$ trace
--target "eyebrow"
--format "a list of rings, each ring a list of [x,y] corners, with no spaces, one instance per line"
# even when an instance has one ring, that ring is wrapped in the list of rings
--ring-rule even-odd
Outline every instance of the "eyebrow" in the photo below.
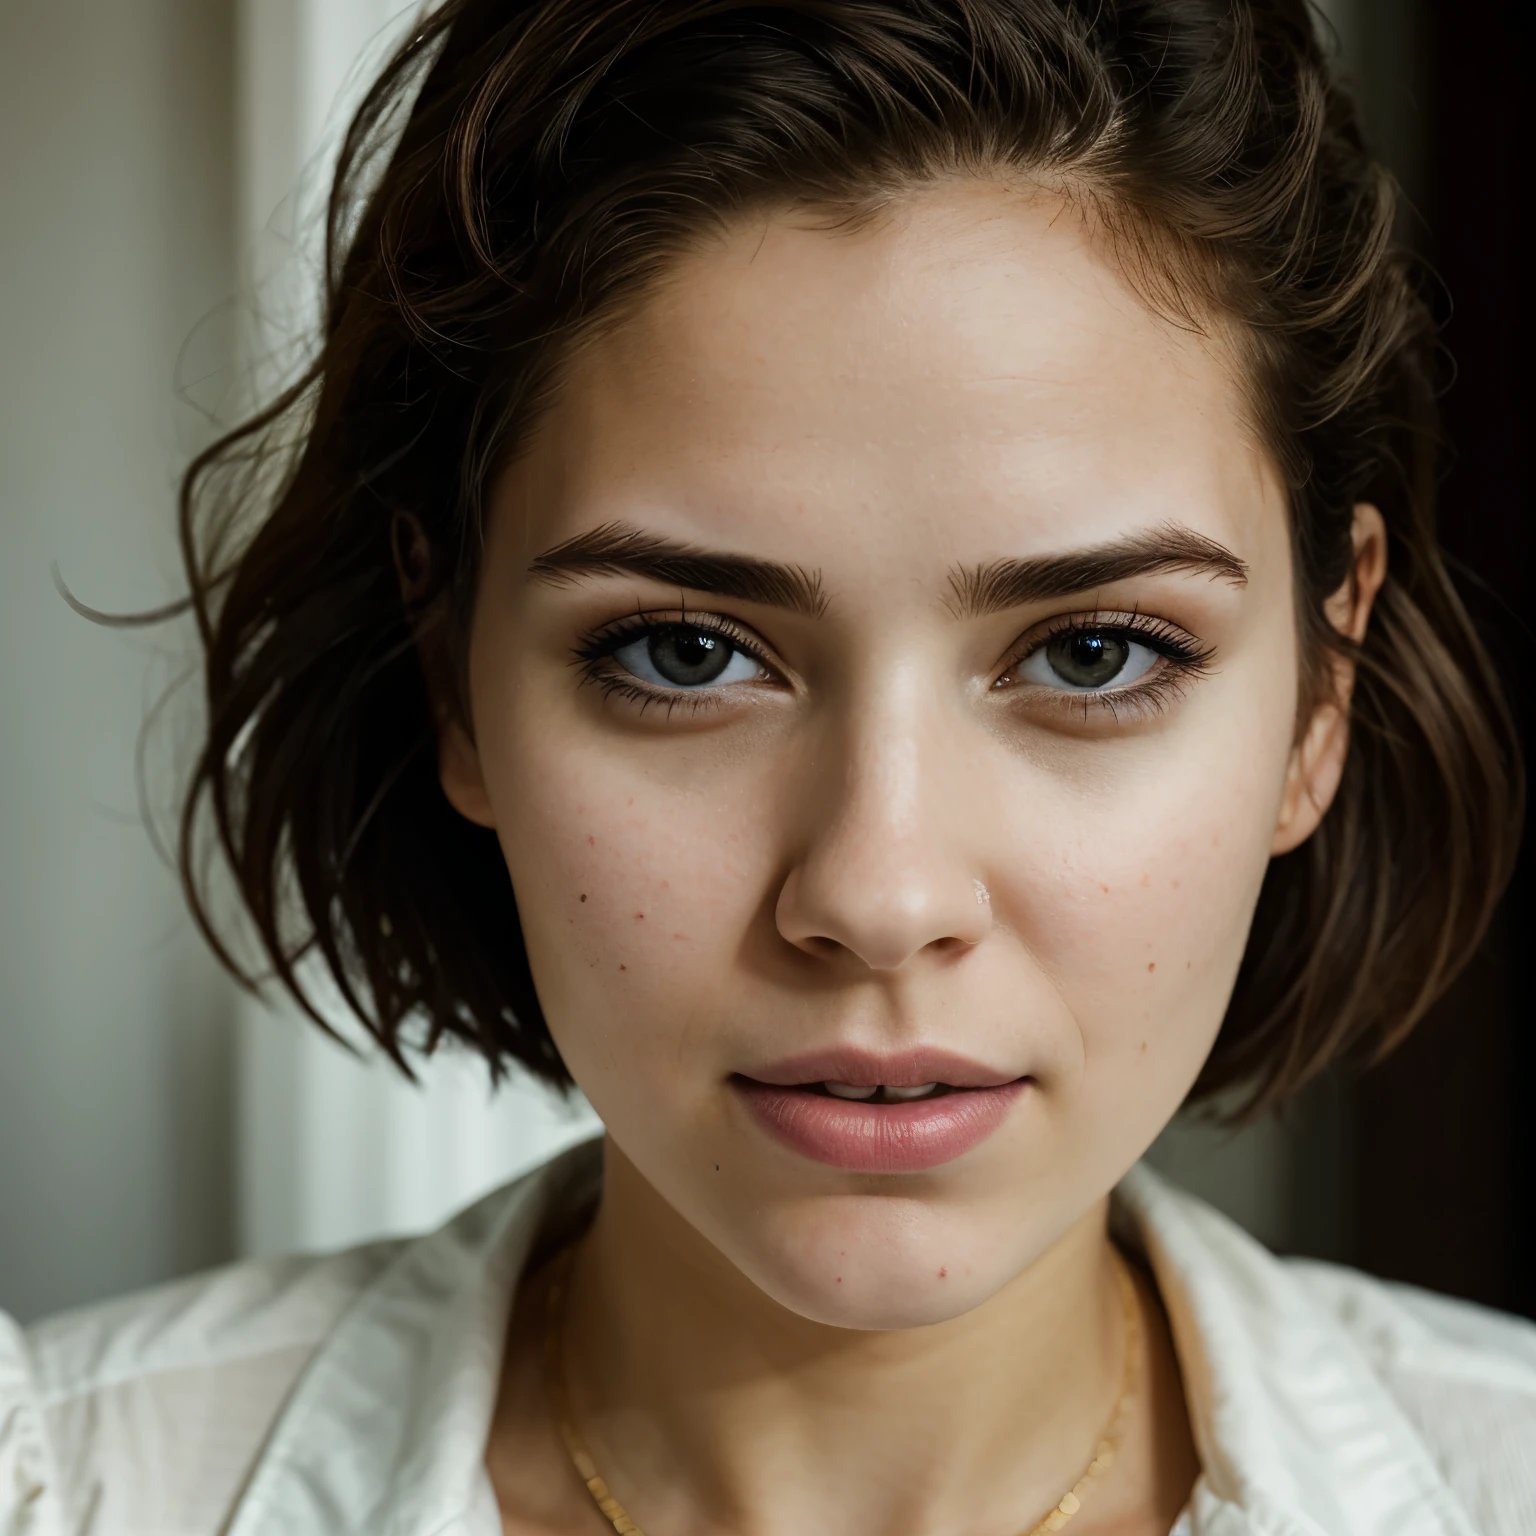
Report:
[[[979,617],[1011,608],[1085,591],[1140,576],[1172,572],[1202,573],[1240,585],[1247,585],[1248,566],[1218,542],[1179,525],[1171,523],[1091,548],[1059,554],[1000,560],[983,565],[952,569],[949,579],[957,617]]]
[[[620,573],[644,576],[670,585],[794,611],[814,618],[825,614],[827,603],[820,572],[748,556],[710,551],[695,545],[666,539],[621,522],[610,522],[563,542],[537,556],[528,567],[529,577],[557,585],[567,585],[585,575]]]

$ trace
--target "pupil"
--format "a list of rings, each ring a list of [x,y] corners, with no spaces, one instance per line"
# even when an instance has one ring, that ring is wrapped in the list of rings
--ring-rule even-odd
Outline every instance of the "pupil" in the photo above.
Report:
[[[1085,688],[1101,687],[1113,681],[1125,666],[1129,655],[1129,643],[1112,635],[1092,632],[1080,632],[1053,640],[1048,647],[1048,658],[1052,668],[1063,680],[1076,687]]]
[[[651,662],[666,680],[679,686],[696,686],[711,682],[721,674],[729,663],[734,650],[730,642],[697,629],[674,629],[652,634],[648,648]]]

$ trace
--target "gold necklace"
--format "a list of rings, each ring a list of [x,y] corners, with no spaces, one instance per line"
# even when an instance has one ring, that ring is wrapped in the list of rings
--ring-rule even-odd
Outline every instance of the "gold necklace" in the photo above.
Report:
[[[618,1536],[645,1536],[643,1531],[614,1496],[600,1473],[575,1423],[564,1365],[563,1337],[565,1309],[575,1248],[572,1244],[557,1257],[546,1302],[545,1379],[550,1409],[572,1464],[599,1510],[610,1522]],[[1021,1536],[1043,1536],[1060,1531],[1078,1511],[1090,1484],[1112,1467],[1137,1389],[1140,1333],[1135,1291],[1126,1263],[1117,1251],[1112,1250],[1124,1308],[1125,1362],[1118,1400],[1098,1439],[1095,1455],[1071,1488],[1044,1518]]]

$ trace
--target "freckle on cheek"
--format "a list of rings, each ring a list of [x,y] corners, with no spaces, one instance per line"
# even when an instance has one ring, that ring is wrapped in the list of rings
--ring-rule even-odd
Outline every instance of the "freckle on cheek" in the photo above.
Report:
[[[1147,969],[1148,973],[1151,973],[1155,971],[1155,962],[1148,962]]]

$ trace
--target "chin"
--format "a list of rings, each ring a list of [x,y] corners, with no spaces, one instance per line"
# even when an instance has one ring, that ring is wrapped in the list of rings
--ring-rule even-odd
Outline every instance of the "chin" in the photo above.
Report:
[[[821,1197],[775,1214],[756,1232],[726,1235],[720,1245],[740,1270],[770,1298],[793,1313],[826,1326],[873,1331],[925,1327],[951,1320],[982,1304],[1012,1279],[1028,1260],[1013,1262],[977,1231],[976,1216],[936,1210],[928,1202],[912,1197],[849,1194]]]

